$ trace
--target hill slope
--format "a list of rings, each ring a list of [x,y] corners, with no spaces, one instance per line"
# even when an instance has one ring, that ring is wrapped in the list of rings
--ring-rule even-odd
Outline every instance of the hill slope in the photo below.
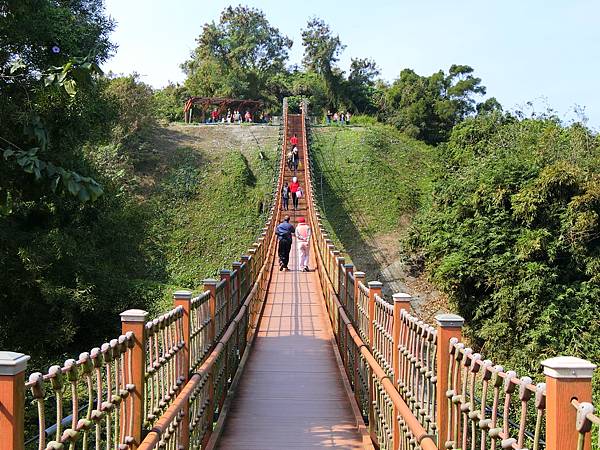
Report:
[[[318,198],[327,227],[335,240],[359,269],[367,273],[367,279],[377,279],[384,282],[385,293],[407,292],[419,299],[418,303],[432,313],[437,312],[444,304],[441,294],[433,289],[422,277],[414,273],[410,255],[403,250],[401,242],[405,236],[415,214],[429,198],[434,163],[433,148],[409,138],[390,127],[376,124],[363,127],[317,127],[312,130],[313,143],[312,147],[317,186]]]

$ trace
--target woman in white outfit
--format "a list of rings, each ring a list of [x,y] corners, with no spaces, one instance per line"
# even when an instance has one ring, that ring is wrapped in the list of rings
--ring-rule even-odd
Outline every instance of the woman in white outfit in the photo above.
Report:
[[[309,244],[311,236],[311,229],[302,216],[297,219],[297,223],[295,234],[297,244],[297,248],[299,257],[299,268],[301,271],[308,272],[309,271],[308,266],[309,254],[310,246]]]

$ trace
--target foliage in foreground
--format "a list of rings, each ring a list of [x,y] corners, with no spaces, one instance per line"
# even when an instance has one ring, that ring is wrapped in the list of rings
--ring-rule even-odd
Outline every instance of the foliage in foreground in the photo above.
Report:
[[[600,148],[598,138],[578,123],[567,128],[550,119],[531,119],[520,121],[496,114],[466,120],[455,128],[448,144],[440,148],[444,166],[434,183],[432,205],[422,212],[413,233],[412,245],[424,251],[431,276],[451,297],[458,313],[466,318],[468,336],[486,355],[513,367],[535,370],[546,355],[573,354],[596,361],[600,360],[599,331],[600,297],[600,222]]]

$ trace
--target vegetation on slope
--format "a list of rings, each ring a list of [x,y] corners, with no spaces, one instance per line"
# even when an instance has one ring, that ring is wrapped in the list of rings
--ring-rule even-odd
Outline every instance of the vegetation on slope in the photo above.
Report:
[[[399,254],[400,239],[415,214],[427,200],[430,189],[433,155],[433,148],[405,136],[388,125],[373,124],[362,127],[328,127],[314,128],[312,132],[312,154],[316,177],[317,199],[322,209],[326,225],[333,239],[347,252],[350,259],[371,278],[381,278],[381,270],[403,256]]]
[[[439,154],[443,167],[435,177],[432,204],[421,212],[413,234],[414,247],[423,251],[432,277],[450,296],[456,311],[465,317],[468,335],[485,354],[515,368],[537,369],[540,360],[547,356],[559,354],[577,355],[596,361],[600,360],[599,331],[600,297],[600,237],[599,231],[600,203],[600,150],[598,137],[579,124],[565,127],[552,119],[528,119],[520,121],[507,116],[493,114],[467,120],[454,129],[449,144],[440,148]]]

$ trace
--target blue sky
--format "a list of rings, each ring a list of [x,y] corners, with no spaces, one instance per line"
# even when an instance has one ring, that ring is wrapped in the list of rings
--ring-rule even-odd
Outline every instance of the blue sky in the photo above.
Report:
[[[591,127],[600,129],[600,91],[597,85],[600,78],[600,2],[591,0],[477,0],[409,0],[386,1],[322,0],[278,1],[265,0],[241,2],[262,9],[271,23],[294,41],[289,63],[300,63],[302,56],[301,31],[309,18],[316,16],[326,21],[347,47],[340,60],[341,69],[348,70],[351,57],[370,57],[376,60],[382,71],[382,78],[392,82],[405,67],[425,76],[441,69],[447,70],[452,63],[471,65],[488,89],[488,96],[495,96],[507,110],[518,108],[531,112],[526,102],[532,102],[535,112],[544,112],[549,106],[566,122],[574,119],[573,106],[583,106]],[[204,23],[218,20],[221,10],[233,3],[216,0],[105,0],[107,12],[118,22],[112,39],[119,47],[115,56],[105,64],[104,69],[120,73],[136,72],[142,75],[142,80],[156,87],[162,87],[170,81],[181,82],[184,78],[178,66],[189,56]]]

